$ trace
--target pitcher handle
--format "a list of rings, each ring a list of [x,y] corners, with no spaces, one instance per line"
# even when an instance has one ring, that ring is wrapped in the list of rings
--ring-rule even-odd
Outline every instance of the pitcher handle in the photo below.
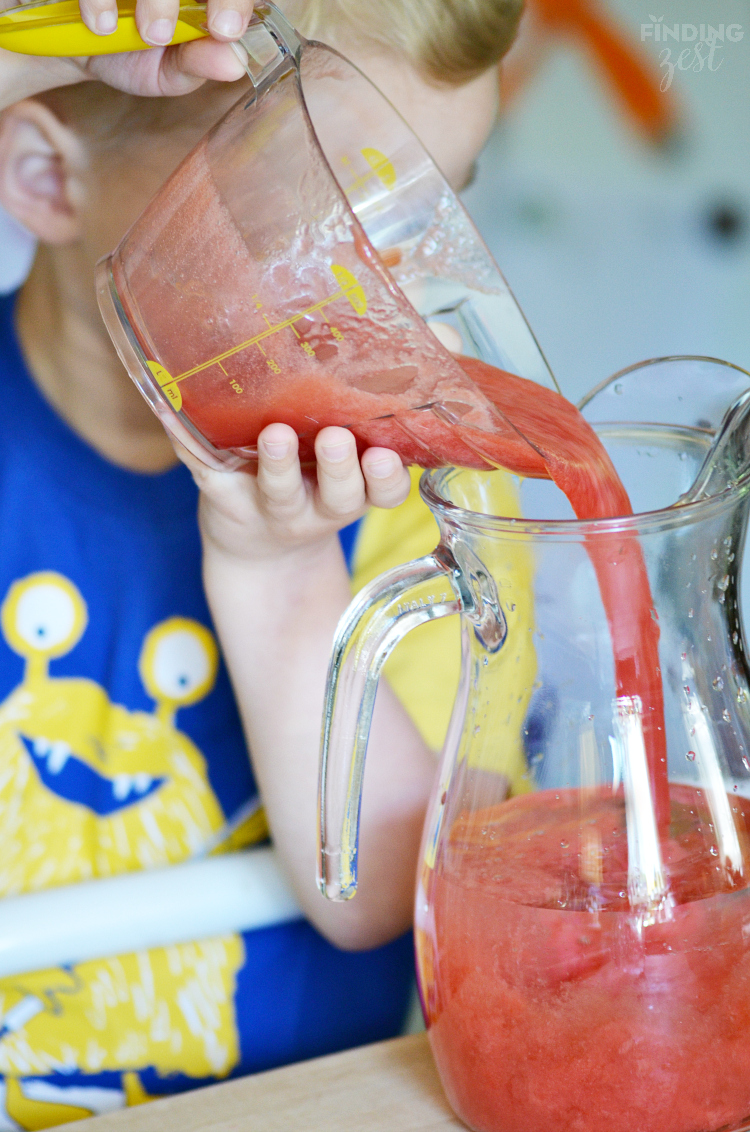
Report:
[[[378,681],[383,665],[397,644],[410,631],[423,623],[460,612],[467,614],[486,649],[493,652],[500,648],[507,632],[493,579],[466,545],[450,548],[442,544],[431,554],[388,571],[362,589],[346,611],[337,629],[327,678],[319,775],[319,837],[318,882],[321,892],[331,900],[347,900],[356,892],[359,823],[365,758]]]

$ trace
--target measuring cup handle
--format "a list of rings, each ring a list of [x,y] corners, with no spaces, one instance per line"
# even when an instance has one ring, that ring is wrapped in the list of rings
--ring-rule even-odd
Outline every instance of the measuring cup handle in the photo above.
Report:
[[[319,888],[329,899],[346,900],[356,892],[359,820],[364,763],[378,681],[384,663],[400,640],[417,625],[475,607],[475,595],[452,551],[441,544],[432,554],[390,570],[366,586],[347,609],[338,626],[327,678],[319,778]]]
[[[251,21],[244,35],[230,45],[242,64],[253,85],[255,98],[275,82],[279,77],[298,65],[301,50],[306,42],[286,19],[283,14],[274,4],[265,2],[257,4]]]

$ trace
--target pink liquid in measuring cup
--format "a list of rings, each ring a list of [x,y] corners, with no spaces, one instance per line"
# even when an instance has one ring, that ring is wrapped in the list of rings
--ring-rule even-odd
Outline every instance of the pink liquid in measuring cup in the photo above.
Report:
[[[431,937],[422,943],[422,965],[431,1042],[450,1101],[462,1119],[479,1132],[536,1132],[551,1128],[575,1132],[706,1132],[737,1128],[750,1114],[750,943],[745,929],[750,917],[750,892],[745,879],[718,871],[709,847],[715,836],[705,795],[690,786],[670,786],[672,836],[661,843],[664,868],[675,903],[670,919],[639,928],[628,906],[627,837],[623,797],[566,790],[525,795],[492,808],[458,816],[444,842],[430,880],[434,917]],[[730,796],[732,818],[743,839],[750,822],[750,801]],[[592,881],[596,880],[600,911],[591,914]]]

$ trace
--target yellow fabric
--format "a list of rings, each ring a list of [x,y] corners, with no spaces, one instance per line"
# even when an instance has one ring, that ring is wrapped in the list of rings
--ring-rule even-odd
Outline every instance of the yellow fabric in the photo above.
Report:
[[[19,1081],[12,1078],[7,1081],[6,1092],[6,1109],[8,1116],[28,1132],[38,1132],[49,1127],[65,1124],[91,1116],[93,1112],[84,1108],[52,1102],[40,1102],[25,1095]]]
[[[151,1066],[163,1075],[186,1072],[197,1077],[226,1076],[239,1060],[239,1037],[236,1026],[234,1002],[236,976],[244,961],[244,945],[240,936],[225,937],[90,962],[0,980],[0,1016],[26,1013],[27,1021],[15,1031],[6,1033],[0,1047],[0,1073],[8,1085],[13,1078],[49,1076],[63,1065],[90,1075],[109,1070],[132,1072]],[[33,1127],[48,1127],[59,1121],[50,1119]],[[129,1078],[127,1095],[134,1096],[133,1079]]]
[[[478,741],[470,760],[491,769],[501,769],[510,778],[514,792],[526,790],[526,763],[520,738],[537,665],[532,642],[531,564],[525,547],[487,539],[483,551],[486,563],[496,579],[513,585],[513,600],[502,605],[509,627],[510,651],[505,645],[493,662],[491,708],[491,717],[484,722],[485,730],[496,737],[496,747]],[[424,624],[407,635],[386,663],[384,673],[397,696],[406,708],[427,744],[436,751],[442,747],[457,689],[461,665],[460,618],[449,617]],[[372,509],[364,519],[354,555],[352,585],[355,593],[385,570],[432,552],[439,540],[437,523],[418,492],[421,469],[411,469],[412,486],[408,499],[401,507],[391,510]],[[513,517],[520,513],[516,486],[512,477],[499,472],[493,474],[492,503],[495,513]],[[497,736],[503,736],[502,750],[497,744]]]

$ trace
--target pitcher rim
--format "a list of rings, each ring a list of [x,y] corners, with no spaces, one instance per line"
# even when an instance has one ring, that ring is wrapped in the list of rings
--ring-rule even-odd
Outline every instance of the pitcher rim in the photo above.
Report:
[[[687,504],[676,502],[665,508],[622,516],[588,520],[569,519],[559,520],[539,520],[498,516],[466,509],[446,498],[440,491],[439,484],[453,472],[472,470],[453,467],[447,467],[424,472],[420,479],[420,495],[435,516],[463,527],[469,527],[487,533],[581,539],[624,532],[640,535],[657,533],[705,520],[733,507],[750,489],[750,470],[737,482],[716,495]]]

